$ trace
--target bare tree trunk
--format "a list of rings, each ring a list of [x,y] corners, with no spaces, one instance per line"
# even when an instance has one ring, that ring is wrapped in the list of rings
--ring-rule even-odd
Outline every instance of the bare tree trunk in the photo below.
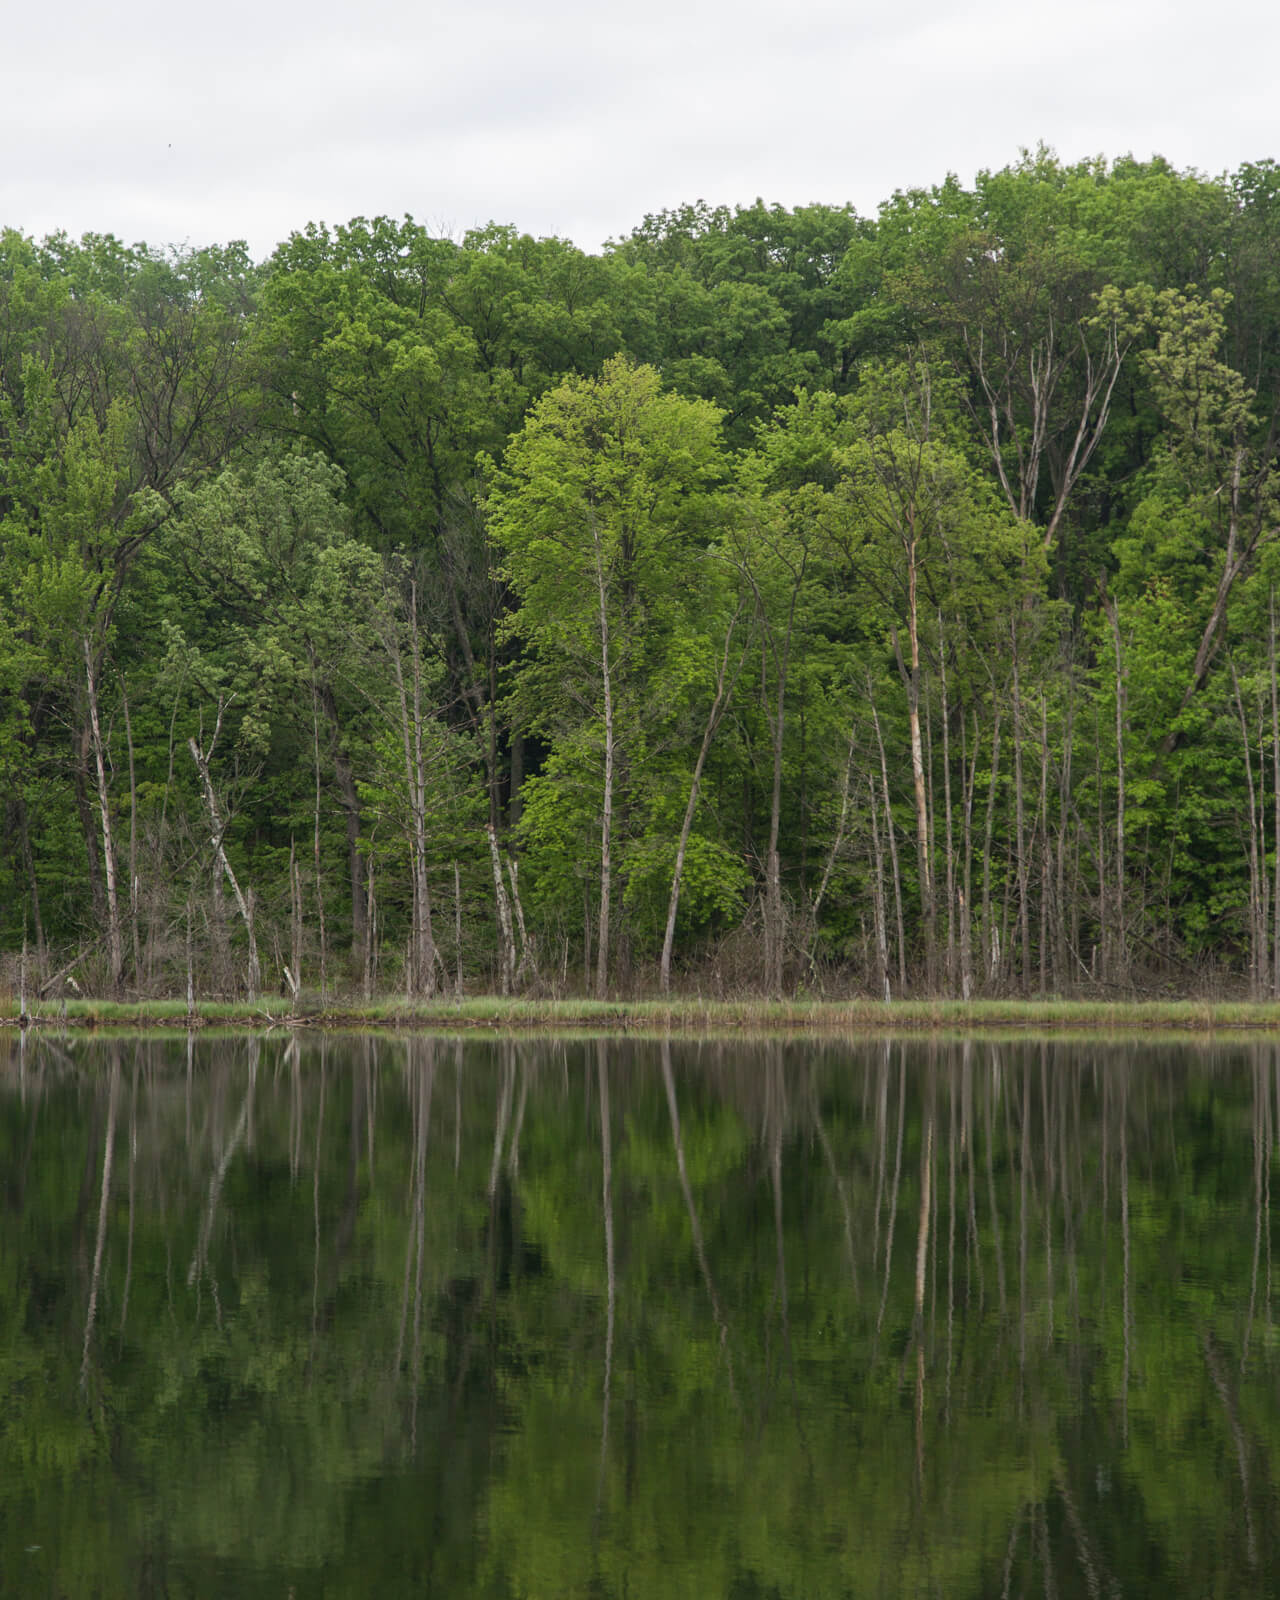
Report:
[[[908,584],[908,613],[910,652],[910,669],[908,687],[908,704],[913,785],[916,812],[918,864],[925,942],[926,983],[930,990],[935,989],[937,978],[937,915],[931,843],[932,827],[926,786],[920,710],[920,660],[917,591],[918,574],[916,541],[913,534],[910,544]]]
[[[1223,567],[1209,616],[1198,647],[1190,679],[1180,702],[1178,716],[1170,720],[1170,728],[1161,744],[1161,755],[1168,757],[1182,737],[1178,719],[1191,703],[1203,683],[1222,640],[1229,598],[1235,583],[1249,562],[1264,526],[1261,521],[1246,538],[1242,548],[1240,541],[1240,502],[1244,463],[1244,449],[1241,443],[1236,449],[1228,493],[1228,536]]]
[[[337,705],[331,688],[320,681],[316,689],[328,727],[332,748],[333,774],[344,816],[349,888],[352,911],[352,935],[351,968],[359,976],[365,965],[365,943],[367,936],[365,876],[365,861],[360,849],[361,807],[351,762],[342,744],[342,732]]]
[[[365,919],[366,937],[364,949],[364,967],[363,978],[365,999],[371,1000],[374,992],[377,942],[374,863],[372,855],[368,861],[365,879]]]
[[[82,642],[84,656],[90,725],[97,781],[107,902],[107,932],[110,969],[110,985],[113,991],[117,989],[122,979],[124,963],[122,933],[118,900],[116,861],[112,829],[104,749],[100,725],[97,693],[89,641],[86,637]]]
[[[868,778],[874,865],[873,882],[873,912],[876,938],[878,987],[886,1003],[891,1000],[884,886],[884,868],[880,834],[875,776]]]
[[[973,979],[972,946],[972,815],[980,742],[977,715],[975,711],[974,724],[974,748],[972,762],[968,761],[966,721],[961,719],[961,755],[962,777],[964,786],[962,843],[963,855],[963,886],[960,911],[960,969],[962,998],[966,1001],[972,999]]]
[[[1269,597],[1269,667],[1272,734],[1273,817],[1274,880],[1272,898],[1272,950],[1271,991],[1273,997],[1280,997],[1280,696],[1277,684],[1277,641],[1275,592],[1273,585]]]
[[[818,918],[836,862],[844,843],[851,795],[852,770],[856,747],[856,725],[851,727],[842,780],[840,809],[836,828],[827,857],[819,887],[809,911],[809,967],[813,968],[812,950],[816,940]]]
[[[880,759],[886,826],[892,870],[898,941],[898,960],[900,992],[906,990],[906,956],[905,933],[899,864],[895,831],[891,807],[886,754],[876,707],[872,696],[870,679],[868,679],[868,700],[871,708]]]
[[[943,765],[943,793],[945,821],[946,887],[946,985],[948,993],[954,994],[957,974],[956,882],[954,849],[950,755],[949,712],[946,676],[946,645],[941,612],[939,612],[939,648]]]
[[[601,1000],[606,996],[608,976],[612,879],[612,824],[615,766],[615,718],[607,597],[600,532],[592,522],[598,600],[605,724],[605,752],[601,834],[600,905],[596,937],[595,993]]]
[[[991,853],[1000,748],[1001,710],[997,703],[994,709],[991,767],[986,810],[983,851],[982,922],[984,967],[987,972],[988,984],[994,983],[997,975],[994,962],[988,953],[993,949],[993,932],[991,890]]]
[[[1021,958],[1020,987],[1025,995],[1029,989],[1031,960],[1029,922],[1029,875],[1025,832],[1023,754],[1023,721],[1018,660],[1018,644],[1015,621],[1013,637],[1013,664],[1012,671],[1015,801],[1015,826]]]
[[[319,697],[313,677],[312,688],[313,715],[314,777],[314,828],[313,851],[315,888],[318,918],[320,992],[321,1007],[325,1006],[327,993],[327,945],[322,868],[321,829],[322,798],[319,735]]]
[[[93,745],[91,731],[86,720],[75,729],[75,760],[73,766],[73,786],[76,808],[85,847],[94,924],[100,926],[106,921],[107,903],[103,880],[101,852],[101,819],[94,816],[94,807],[90,802],[87,789]]]
[[[1110,935],[1108,917],[1109,890],[1108,885],[1109,874],[1107,869],[1101,753],[1102,738],[1098,718],[1098,709],[1095,701],[1094,714],[1095,785],[1097,801],[1096,836],[1097,840],[1098,914],[1098,939],[1094,949],[1094,960],[1090,962],[1092,976],[1107,981],[1106,954]],[[1096,969],[1099,950],[1102,954],[1100,974]]]
[[[515,964],[515,955],[511,916],[503,878],[502,868],[495,828],[492,823],[487,823],[486,829],[490,853],[499,928],[500,950],[500,993],[505,997],[511,993]]]
[[[1115,976],[1123,980],[1127,972],[1126,885],[1125,857],[1126,849],[1125,827],[1126,821],[1125,754],[1126,696],[1121,637],[1116,606],[1109,596],[1103,594],[1103,602],[1111,629],[1115,659],[1115,735],[1117,774],[1116,865],[1115,912]]]
[[[463,993],[463,954],[461,889],[459,865],[455,860],[453,867],[455,893],[454,900],[455,926],[455,997],[461,1000]]]
[[[130,801],[129,852],[129,908],[134,984],[141,982],[142,967],[139,922],[139,885],[137,859],[137,824],[138,802],[134,747],[132,736],[130,710],[123,675],[121,681],[121,696],[125,724],[129,777]]]
[[[193,1023],[195,1012],[195,998],[191,921],[192,909],[189,899],[186,908],[185,946],[186,960],[186,992],[188,1027]],[[190,1033],[188,1033],[188,1043],[190,1046]]]
[[[415,803],[414,812],[415,841],[414,862],[416,917],[415,955],[418,962],[417,989],[429,998],[434,996],[436,988],[436,951],[432,924],[430,895],[427,872],[426,809],[426,773],[423,746],[423,718],[420,647],[415,583],[411,588],[410,617],[413,700],[412,732]]]
[[[508,851],[506,857],[507,876],[510,888],[511,903],[519,936],[519,960],[514,979],[514,984],[517,991],[523,986],[527,971],[537,975],[536,953],[528,935],[519,888],[518,864],[516,858]]]
[[[676,852],[660,965],[660,988],[663,995],[670,994],[670,972],[675,930],[686,850],[694,821],[706,759],[725,707],[734,690],[743,659],[729,678],[729,657],[739,612],[735,611],[727,629],[717,679],[715,696],[706,721],[691,783]]]
[[[242,891],[224,848],[223,840],[225,829],[210,774],[209,760],[220,729],[222,712],[220,708],[214,734],[207,751],[202,751],[194,737],[188,739],[188,745],[202,782],[211,826],[211,842],[215,855],[215,873],[220,868],[231,888],[248,936],[249,955],[247,988],[250,1001],[256,999],[260,983],[260,966],[251,905]]]
[[[1005,970],[1003,962],[1008,961],[1009,978],[1013,978],[1013,962],[1011,954],[1010,924],[1013,890],[1016,878],[1015,845],[1016,839],[1012,837],[1006,840],[1006,853],[1003,896],[1002,894],[1000,923],[993,949],[993,971],[1002,978]]]
[[[1069,823],[1075,701],[1073,676],[1068,674],[1067,703],[1060,781],[1062,786],[1059,804],[1059,830],[1056,853],[1056,896],[1057,912],[1055,941],[1057,952],[1057,984],[1060,989],[1065,982],[1071,954],[1077,947],[1077,895],[1073,891],[1069,914],[1066,895],[1066,843]]]
[[[591,900],[589,886],[584,884],[583,895],[584,924],[583,965],[583,979],[585,992],[590,995],[592,986],[592,947],[593,933],[591,913]]]
[[[908,561],[908,617],[909,661],[904,661],[896,628],[892,636],[900,674],[907,694],[909,733],[917,844],[918,874],[925,948],[925,983],[931,991],[935,985],[937,936],[936,902],[930,844],[931,831],[920,714],[920,663],[917,598],[917,559],[915,531],[906,542]]]
[[[769,837],[765,868],[765,988],[772,997],[780,997],[782,992],[785,937],[785,915],[782,897],[779,847],[786,697],[788,685],[790,652],[794,636],[795,616],[809,557],[807,544],[798,565],[791,567],[792,585],[785,632],[780,645],[769,624],[762,604],[760,608],[763,619],[761,702],[770,731],[772,764]],[[767,665],[770,654],[773,658],[776,675],[774,703],[770,708],[767,687]]]
[[[436,985],[436,950],[433,933],[429,884],[427,873],[426,790],[420,648],[416,580],[409,581],[408,621],[412,684],[406,682],[397,628],[391,627],[384,638],[396,686],[410,816],[410,847],[413,901],[410,959],[406,971],[408,993],[434,997]]]
[[[763,694],[771,738],[772,771],[769,839],[766,856],[765,937],[765,991],[773,998],[781,998],[784,957],[784,913],[782,900],[778,843],[780,830],[782,764],[783,755],[786,675],[786,651],[777,665],[776,707],[771,714],[768,709],[767,694]],[[767,664],[769,640],[762,643],[762,665]],[[787,643],[791,640],[789,625]],[[762,681],[762,692],[768,685]]]
[[[300,993],[303,955],[303,912],[301,876],[296,857],[295,843],[291,837],[289,866],[291,903],[291,934],[290,967],[285,971],[295,1004]]]
[[[996,472],[1011,509],[1021,519],[1030,519],[1035,511],[1040,473],[1046,450],[1051,450],[1051,408],[1060,385],[1066,356],[1055,348],[1055,331],[1051,322],[1049,336],[1025,341],[1026,372],[1012,368],[1001,378],[982,334],[965,325],[962,333],[969,362],[981,385],[985,405],[971,408],[976,422],[980,421]],[[1046,550],[1052,546],[1073,490],[1104,434],[1114,389],[1133,336],[1122,339],[1114,316],[1103,347],[1096,355],[1085,348],[1085,368],[1078,396],[1078,419],[1073,437],[1062,439],[1051,510],[1042,536]],[[1018,405],[1030,406],[1032,431],[1025,443],[1016,439]],[[1010,481],[1006,459],[1011,437],[1017,445],[1018,474],[1015,483]],[[992,349],[1008,350],[992,339]]]
[[[1048,839],[1048,821],[1049,747],[1046,698],[1043,691],[1040,696],[1041,718],[1041,754],[1040,791],[1038,805],[1038,828],[1040,839],[1040,922],[1038,960],[1040,994],[1044,995],[1048,987],[1047,968],[1050,947],[1049,928],[1052,883]]]
[[[1258,795],[1257,840],[1259,868],[1258,940],[1259,952],[1258,997],[1262,998],[1266,994],[1270,962],[1269,930],[1270,922],[1270,886],[1267,863],[1265,728],[1265,712],[1259,695],[1258,718]]]
[[[1259,860],[1257,823],[1259,808],[1255,790],[1248,724],[1235,667],[1232,661],[1230,671],[1242,737],[1242,749],[1247,777],[1248,815],[1248,839],[1250,930],[1250,990],[1252,998],[1260,998],[1267,966],[1264,928],[1261,911],[1262,864]]]

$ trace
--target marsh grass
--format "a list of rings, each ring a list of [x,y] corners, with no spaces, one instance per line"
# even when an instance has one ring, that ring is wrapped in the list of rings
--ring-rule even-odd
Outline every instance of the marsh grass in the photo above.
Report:
[[[610,1031],[883,1033],[900,1031],[1151,1031],[1280,1030],[1280,1003],[1203,1000],[1113,1002],[1037,1000],[772,1001],[757,998],[600,1001],[585,999],[506,999],[488,996],[409,1003],[399,996],[320,1009],[273,996],[256,1001],[199,1001],[191,1014],[183,1000],[115,1001],[84,999],[40,1003],[27,1019],[31,1025],[97,1028],[210,1026],[255,1028],[281,1026],[447,1030],[478,1028],[560,1031]],[[19,1024],[17,998],[0,999],[0,1023]]]

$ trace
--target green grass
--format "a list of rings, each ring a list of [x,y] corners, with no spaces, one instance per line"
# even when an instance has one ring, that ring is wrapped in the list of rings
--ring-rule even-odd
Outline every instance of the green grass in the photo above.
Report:
[[[1107,1002],[1051,1000],[911,1000],[886,1003],[869,1000],[775,1002],[752,997],[725,1001],[680,997],[668,1000],[506,999],[490,996],[416,1003],[393,997],[373,1001],[292,1006],[274,995],[256,1002],[198,1002],[194,1018],[199,1025],[255,1027],[289,1025],[447,1030],[493,1028],[521,1030],[843,1032],[1011,1030],[1042,1031],[1280,1029],[1280,1003],[1204,1000]],[[185,1025],[189,1013],[182,1000],[117,1001],[78,999],[32,1005],[32,1024],[109,1028]],[[0,1022],[17,1023],[17,1001],[0,1001]]]

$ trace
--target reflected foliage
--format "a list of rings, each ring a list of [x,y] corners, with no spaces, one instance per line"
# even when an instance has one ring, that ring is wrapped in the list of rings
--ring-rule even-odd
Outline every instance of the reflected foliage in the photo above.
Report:
[[[1262,1595],[1276,1592],[1280,1420],[1270,1204],[1280,1072],[1277,1047],[1036,1043],[509,1041],[292,1037],[107,1041],[13,1037],[0,1043],[0,1590],[31,1595],[763,1596],[1097,1594]]]

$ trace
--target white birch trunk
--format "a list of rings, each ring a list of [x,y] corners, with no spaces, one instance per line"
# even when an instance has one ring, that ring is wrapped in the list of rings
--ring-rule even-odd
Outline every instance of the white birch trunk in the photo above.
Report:
[[[83,644],[91,735],[94,754],[103,846],[108,918],[107,936],[110,966],[110,983],[113,990],[119,985],[123,972],[123,943],[118,898],[115,848],[112,830],[104,749],[101,733],[96,686],[89,642],[86,637]]]
[[[606,583],[599,527],[592,523],[598,601],[605,725],[605,751],[601,835],[600,907],[596,937],[596,958],[595,989],[597,997],[604,998],[607,990],[612,879],[612,819],[615,761],[615,724]]]

